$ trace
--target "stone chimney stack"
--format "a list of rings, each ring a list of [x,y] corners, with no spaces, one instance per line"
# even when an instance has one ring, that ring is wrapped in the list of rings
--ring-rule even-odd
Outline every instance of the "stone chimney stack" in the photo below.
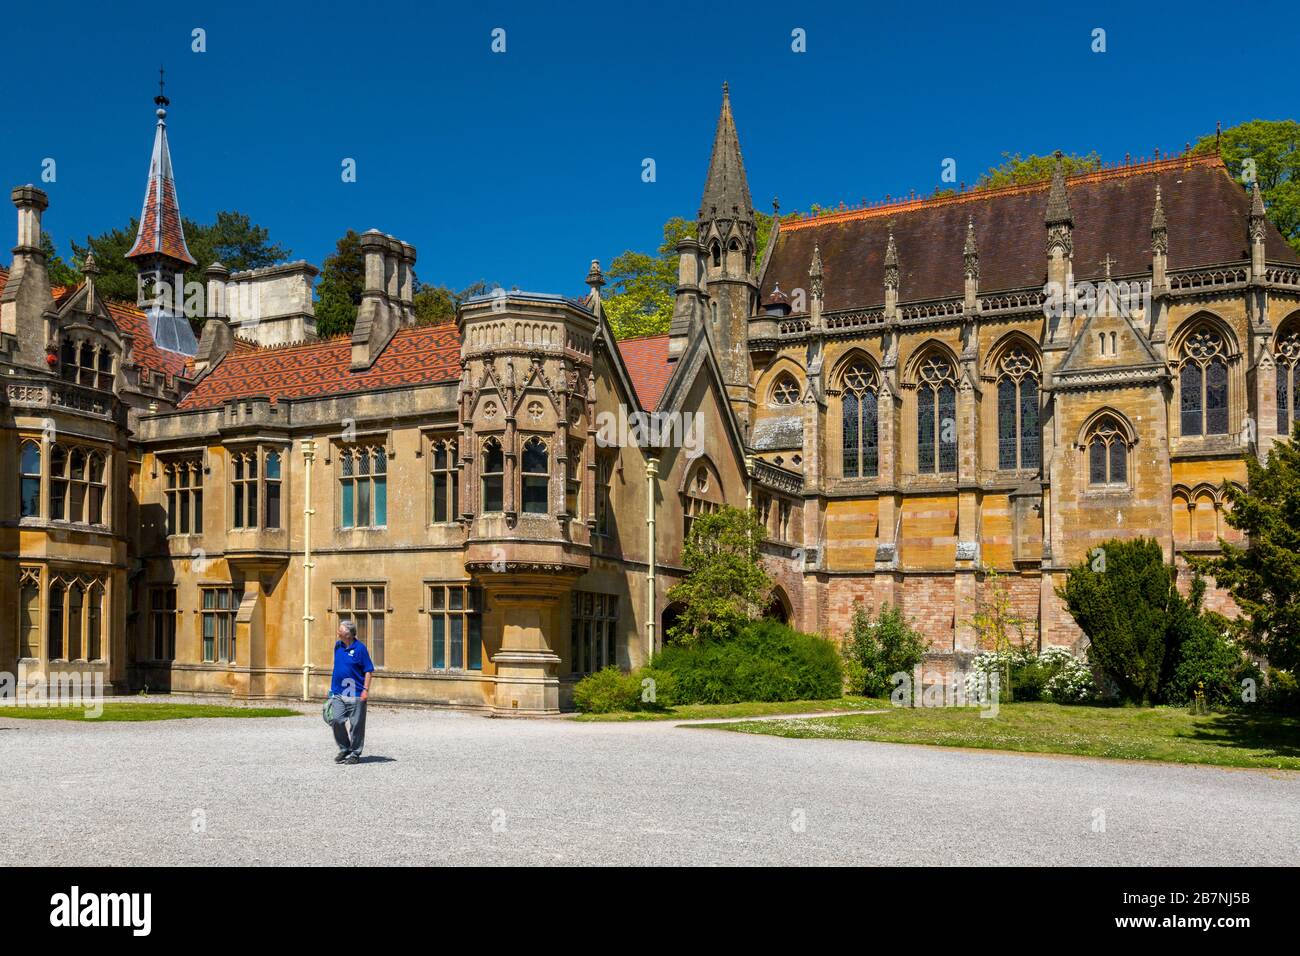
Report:
[[[668,361],[675,361],[684,350],[691,331],[698,321],[702,321],[701,257],[703,246],[695,236],[684,236],[678,243],[678,282],[675,291],[676,299],[670,329]]]
[[[44,254],[41,248],[41,215],[48,206],[48,195],[39,188],[30,184],[12,189],[11,198],[18,211],[17,243],[13,250],[13,260],[8,281],[0,298],[0,332],[10,335],[19,335],[21,329],[29,333],[19,345],[22,352],[32,351],[31,360],[35,362],[43,351],[43,331],[37,321],[53,304]]]
[[[41,248],[41,219],[43,211],[48,207],[48,198],[46,193],[38,187],[30,184],[13,189],[11,199],[18,210],[18,225],[17,246],[14,250],[15,254],[38,255],[43,259]]]
[[[359,238],[365,261],[365,283],[353,333],[351,368],[356,371],[369,368],[400,327],[414,324],[414,267],[416,260],[415,247],[371,228]]]
[[[407,324],[414,324],[415,318],[413,303],[415,276],[414,267],[416,260],[416,248],[408,243],[400,242],[401,251],[400,260],[400,274],[399,289]]]
[[[230,271],[221,262],[214,262],[204,272],[207,281],[206,298],[206,316],[210,318],[224,317],[228,314],[226,296],[227,282],[230,276]]]

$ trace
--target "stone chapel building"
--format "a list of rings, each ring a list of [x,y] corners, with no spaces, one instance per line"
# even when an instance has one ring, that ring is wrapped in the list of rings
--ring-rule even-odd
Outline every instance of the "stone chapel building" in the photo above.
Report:
[[[1300,412],[1300,259],[1268,220],[1258,189],[1244,190],[1215,154],[1174,156],[1042,183],[867,206],[776,224],[763,251],[726,88],[695,232],[684,242],[670,334],[615,342],[602,313],[600,266],[592,264],[584,297],[503,291],[466,302],[451,325],[418,328],[413,321],[415,247],[373,229],[362,236],[367,283],[352,336],[320,340],[313,315],[314,266],[300,261],[245,273],[209,266],[201,336],[158,292],[196,266],[185,242],[161,98],[139,234],[129,256],[141,273],[138,303],[111,302],[97,292],[92,259],[78,288],[51,288],[39,242],[46,193],[30,185],[12,190],[19,223],[12,264],[0,278],[0,670],[47,676],[98,671],[116,692],[143,688],[259,699],[325,695],[337,622],[354,620],[379,666],[374,697],[524,715],[566,707],[576,678],[609,665],[637,667],[662,643],[689,521],[725,503],[757,509],[771,531],[764,558],[777,584],[771,612],[808,631],[842,637],[856,602],[898,604],[931,641],[930,667],[960,673],[976,650],[970,620],[990,568],[1010,590],[1036,645],[1078,646],[1081,636],[1053,592],[1065,570],[1111,535],[1153,535],[1174,561],[1234,535],[1223,522],[1223,487],[1245,479],[1244,454],[1264,455]],[[600,441],[601,421],[644,412],[699,422],[704,450]],[[1079,301],[1054,291],[1088,283],[1102,291]]]

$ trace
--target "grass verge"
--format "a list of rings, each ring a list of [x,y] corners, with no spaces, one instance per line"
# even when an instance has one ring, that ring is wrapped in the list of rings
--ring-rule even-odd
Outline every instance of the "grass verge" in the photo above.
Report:
[[[718,719],[742,717],[758,717],[826,711],[844,711],[848,712],[889,707],[889,701],[862,697],[846,696],[832,699],[773,702],[743,702],[739,703],[682,705],[660,711],[622,711],[600,714],[579,714],[571,719],[580,721],[620,721]]]
[[[203,704],[143,703],[107,702],[102,705],[102,712],[96,717],[81,705],[39,706],[0,706],[0,718],[67,720],[91,722],[152,721],[203,718],[253,718],[298,716],[301,712],[285,708],[251,708]]]
[[[861,740],[1197,764],[1264,769],[1300,770],[1300,718],[1260,712],[1236,711],[1193,716],[1186,709],[1169,707],[1148,708],[1071,706],[1046,703],[1003,704],[997,716],[983,719],[975,708],[890,709],[885,713],[719,725],[719,730],[797,738]]]

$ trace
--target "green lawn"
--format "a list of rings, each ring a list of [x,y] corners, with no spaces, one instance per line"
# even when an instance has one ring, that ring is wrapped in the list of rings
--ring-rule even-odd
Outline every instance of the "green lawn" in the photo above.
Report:
[[[571,719],[582,721],[623,721],[656,720],[717,719],[741,717],[755,717],[828,711],[854,711],[889,707],[889,701],[853,696],[847,696],[835,699],[776,702],[748,702],[728,704],[708,704],[684,705],[659,711],[624,711],[602,714],[580,714]]]
[[[150,721],[201,718],[249,718],[297,716],[301,712],[285,708],[258,708],[200,704],[105,702],[99,716],[88,715],[87,708],[79,705],[47,706],[0,706],[0,718],[69,720],[80,721]]]
[[[717,727],[728,731],[799,738],[863,740],[1214,765],[1236,767],[1300,770],[1300,718],[1246,711],[1194,716],[1181,708],[1164,707],[1148,708],[1068,706],[1046,703],[1003,704],[996,718],[980,718],[978,709],[954,708],[908,709],[891,707],[887,713],[726,724]]]

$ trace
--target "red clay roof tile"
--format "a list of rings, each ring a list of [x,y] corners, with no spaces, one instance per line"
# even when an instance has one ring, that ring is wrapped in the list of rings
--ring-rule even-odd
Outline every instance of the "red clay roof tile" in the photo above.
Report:
[[[673,367],[668,361],[669,335],[659,335],[620,340],[616,343],[643,408],[651,412],[656,408],[670,377]]]
[[[231,399],[259,396],[269,397],[272,401],[315,397],[402,386],[417,386],[457,380],[460,374],[460,336],[453,325],[400,329],[369,370],[356,372],[351,371],[351,341],[346,336],[309,344],[276,348],[249,348],[237,341],[235,347],[180,403],[180,409],[211,408]]]

